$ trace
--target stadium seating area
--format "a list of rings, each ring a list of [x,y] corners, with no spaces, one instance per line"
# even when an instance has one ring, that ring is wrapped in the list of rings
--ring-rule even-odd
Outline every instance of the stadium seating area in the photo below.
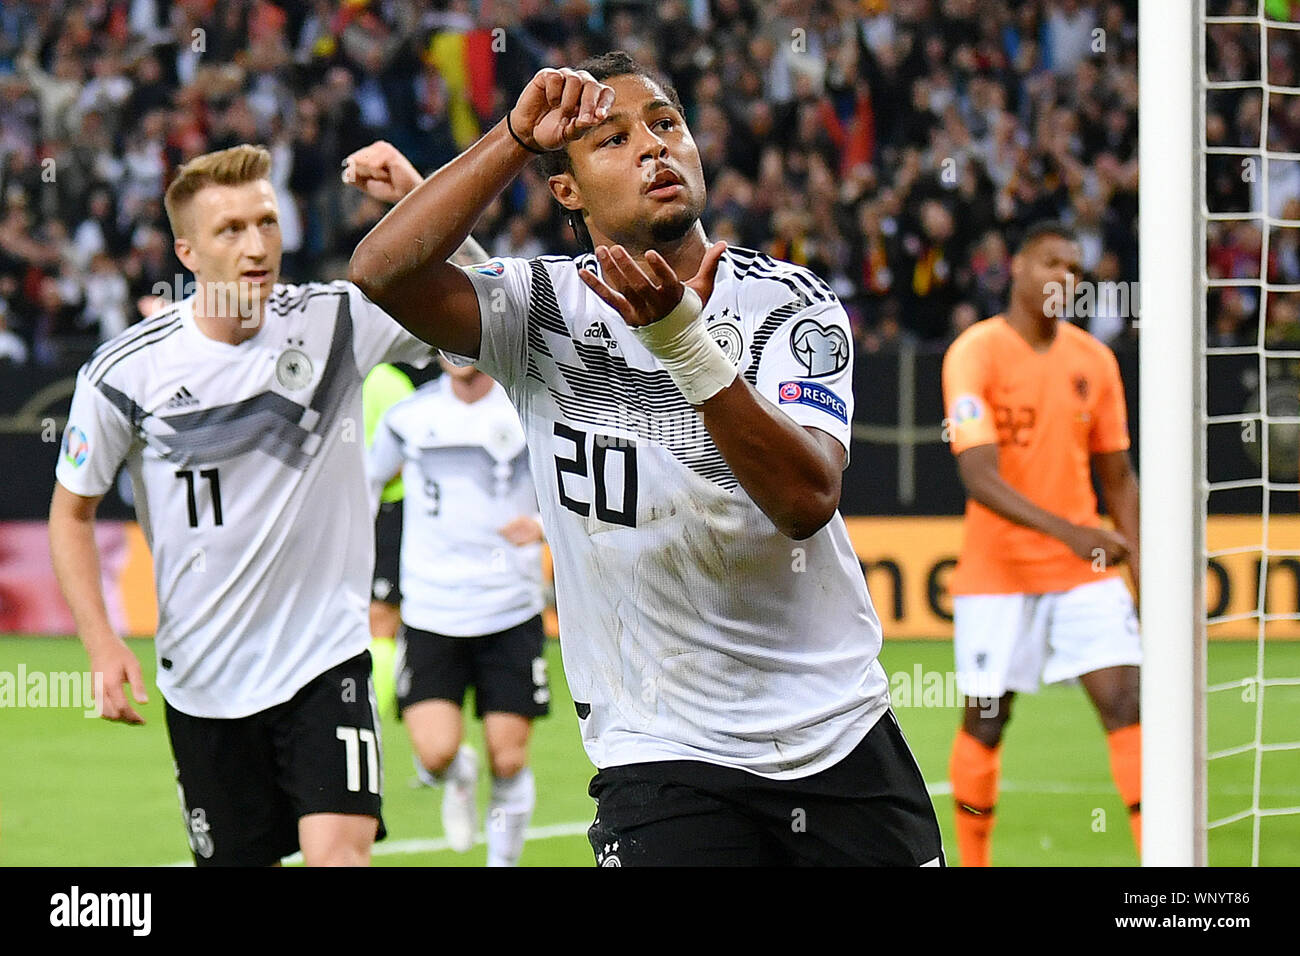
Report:
[[[337,276],[353,246],[385,210],[338,183],[341,157],[377,137],[390,140],[427,171],[451,158],[499,118],[534,71],[544,65],[573,65],[590,53],[621,47],[666,72],[681,93],[709,177],[709,234],[809,266],[832,282],[852,314],[861,350],[888,349],[905,340],[935,346],[1002,305],[1008,282],[1008,248],[1027,221],[1050,216],[1068,219],[1080,230],[1085,268],[1097,280],[1136,280],[1136,0],[664,0],[657,2],[498,0],[315,0],[55,0],[0,5],[0,362],[76,365],[92,346],[138,318],[140,297],[184,286],[159,198],[172,170],[189,156],[247,140],[272,147],[290,280]],[[528,255],[576,248],[535,172],[488,210],[476,233],[493,254]],[[1112,343],[1131,334],[1126,317],[1097,315],[1092,330]],[[1230,114],[1225,135],[1237,135],[1242,119]]]
[[[1274,219],[1300,222],[1300,164],[1270,160],[1268,170],[1261,170],[1247,154],[1224,153],[1207,155],[1207,203],[1211,213],[1242,213],[1262,209]],[[1258,221],[1220,221],[1207,224],[1207,270],[1212,279],[1259,279],[1290,285],[1300,283],[1300,228],[1270,227],[1267,272],[1261,277],[1264,234]],[[1221,149],[1260,147],[1264,105],[1261,88],[1212,90],[1207,94],[1205,131],[1207,145]],[[1206,64],[1208,79],[1218,82],[1249,82],[1261,79],[1261,54],[1258,30],[1245,23],[1220,23],[1207,27]],[[1210,346],[1254,345],[1258,337],[1260,304],[1258,292],[1252,287],[1212,289],[1209,302]],[[1261,145],[1283,154],[1300,151],[1300,99],[1270,92],[1267,134]],[[1269,347],[1293,348],[1300,339],[1300,298],[1291,292],[1274,292],[1269,295],[1264,336]],[[1276,87],[1294,87],[1298,84],[1291,32],[1270,31],[1263,78]],[[1300,7],[1274,3],[1265,7],[1269,18],[1296,20]],[[1216,13],[1226,16],[1253,15],[1254,4],[1234,0]],[[1268,180],[1267,210],[1263,191]]]

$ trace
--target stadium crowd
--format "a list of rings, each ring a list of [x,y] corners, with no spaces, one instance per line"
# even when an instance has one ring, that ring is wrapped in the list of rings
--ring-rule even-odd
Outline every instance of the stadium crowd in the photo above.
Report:
[[[1284,155],[1300,153],[1300,97],[1269,91],[1267,136],[1261,143],[1261,125],[1264,121],[1263,85],[1212,90],[1206,93],[1205,137],[1208,146],[1222,151],[1206,155],[1207,209],[1213,214],[1242,215],[1260,209],[1275,222],[1268,226],[1267,281],[1284,285],[1300,286],[1300,164],[1289,159],[1268,159],[1266,168],[1250,150],[1261,146]],[[1269,29],[1266,60],[1261,71],[1261,46],[1258,28],[1246,23],[1207,24],[1206,73],[1211,82],[1251,84],[1263,80],[1274,87],[1293,88],[1299,85],[1295,52],[1297,30]],[[1260,279],[1264,251],[1262,219],[1226,219],[1207,223],[1207,273],[1212,280]],[[1211,288],[1208,299],[1210,346],[1255,345],[1259,334],[1260,295],[1253,285]],[[1269,347],[1294,348],[1300,341],[1300,294],[1277,290],[1267,297],[1263,335]],[[1220,0],[1210,13],[1225,16],[1252,16],[1257,12],[1254,0]],[[1265,8],[1268,18],[1300,20],[1300,5],[1270,2]]]
[[[264,142],[273,152],[289,281],[340,277],[355,244],[386,210],[338,181],[341,158],[374,139],[388,139],[427,172],[452,158],[499,118],[534,71],[543,65],[574,65],[591,53],[619,47],[668,74],[683,100],[709,183],[708,234],[811,267],[831,283],[847,306],[862,350],[889,349],[906,342],[939,349],[972,322],[1001,310],[1009,285],[1009,252],[1021,228],[1037,218],[1062,218],[1076,228],[1090,279],[1125,282],[1137,279],[1137,115],[1136,0],[561,0],[346,0],[52,0],[42,3],[0,2],[0,361],[70,364],[138,318],[143,297],[184,295],[185,272],[174,257],[160,198],[171,171],[192,155],[242,142]],[[475,234],[494,255],[576,252],[575,242],[534,168],[486,212]],[[1131,333],[1129,316],[1101,312],[1085,323],[1112,344]],[[1245,136],[1249,97],[1221,118],[1224,137]],[[1299,268],[1294,244],[1277,252],[1279,269]]]

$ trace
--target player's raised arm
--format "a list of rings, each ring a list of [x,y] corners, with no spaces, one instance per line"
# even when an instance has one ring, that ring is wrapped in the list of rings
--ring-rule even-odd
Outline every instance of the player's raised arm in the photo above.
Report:
[[[613,91],[587,74],[567,69],[543,69],[534,76],[507,117],[470,148],[429,177],[402,199],[360,243],[351,258],[348,278],[413,334],[436,346],[461,355],[477,358],[480,342],[479,300],[468,278],[450,260],[490,202],[515,178],[534,154],[556,149],[601,121],[613,101]]]
[[[422,178],[404,154],[382,139],[354,152],[343,160],[342,180],[381,202],[392,204],[400,201],[422,182]],[[483,262],[491,257],[472,235],[467,237],[450,259],[453,264],[467,266]]]
[[[122,688],[127,682],[137,703],[147,703],[147,693],[138,659],[115,632],[110,622],[103,595],[99,553],[94,534],[94,517],[102,496],[88,497],[76,494],[56,482],[48,522],[53,567],[62,592],[72,612],[78,635],[89,656],[91,673],[102,674],[102,686],[97,685],[96,693],[103,718],[133,724],[144,724],[144,720],[132,707]]]

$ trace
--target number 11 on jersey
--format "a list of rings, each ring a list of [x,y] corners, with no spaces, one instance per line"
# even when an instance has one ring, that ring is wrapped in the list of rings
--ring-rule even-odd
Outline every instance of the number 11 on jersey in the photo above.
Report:
[[[223,523],[222,508],[218,468],[200,470],[197,475],[208,482],[213,515],[213,524],[220,527]],[[176,477],[184,480],[186,485],[188,515],[190,528],[197,528],[199,523],[198,506],[196,498],[196,484],[194,471],[189,468],[176,471]]]

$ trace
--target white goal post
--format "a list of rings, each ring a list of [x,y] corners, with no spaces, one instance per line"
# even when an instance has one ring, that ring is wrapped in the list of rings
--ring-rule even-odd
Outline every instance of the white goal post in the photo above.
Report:
[[[1144,656],[1141,688],[1142,752],[1143,866],[1189,866],[1206,864],[1206,783],[1205,514],[1203,306],[1198,284],[1205,247],[1200,207],[1202,202],[1201,45],[1204,0],[1141,0],[1139,7],[1139,139],[1140,277],[1143,307],[1140,321],[1139,398],[1142,571],[1140,600]]]

